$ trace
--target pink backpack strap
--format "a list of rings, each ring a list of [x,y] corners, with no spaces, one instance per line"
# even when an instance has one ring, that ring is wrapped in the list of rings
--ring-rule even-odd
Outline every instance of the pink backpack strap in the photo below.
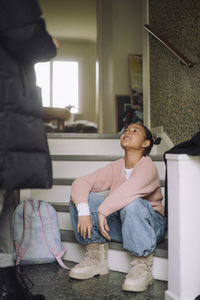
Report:
[[[42,211],[43,210],[39,209],[39,213],[42,225],[42,228],[46,243],[49,249],[49,250],[54,256],[60,266],[65,269],[70,270],[70,268],[64,264],[63,259],[62,261],[62,256],[63,256],[66,250],[64,249],[60,251],[59,251],[54,237],[51,218],[49,208],[46,204],[45,206],[46,210],[47,215],[48,213],[48,218],[45,220],[48,222],[44,222],[44,219],[42,215]],[[51,235],[51,239],[54,243],[54,247],[52,247],[49,245],[46,233],[45,227],[47,228],[48,226],[48,230],[50,230]]]
[[[16,254],[16,264],[17,266],[20,262],[22,258],[26,252],[30,245],[31,239],[32,226],[32,222],[33,210],[32,211],[30,221],[30,228],[28,228],[27,223],[27,217],[26,219],[27,213],[27,203],[25,200],[24,202],[23,216],[24,226],[23,235],[22,240],[20,245],[15,242]],[[29,235],[28,232],[27,234],[28,230],[30,230]],[[30,201],[29,203],[31,204]]]
[[[70,268],[64,264],[63,260],[62,259],[63,254],[64,256],[65,250],[63,250],[63,251],[58,254],[59,255],[54,254],[55,257],[58,263],[61,267],[65,269],[70,270]]]
[[[61,267],[65,269],[70,270],[70,268],[64,264],[63,260],[62,259],[63,253],[64,255],[65,250],[64,250],[57,255],[52,252],[56,259],[58,263]]]

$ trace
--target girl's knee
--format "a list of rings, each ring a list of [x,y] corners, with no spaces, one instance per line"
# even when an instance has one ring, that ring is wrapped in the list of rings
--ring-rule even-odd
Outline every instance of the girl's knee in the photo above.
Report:
[[[133,215],[133,214],[137,214],[142,210],[144,210],[144,203],[142,202],[147,201],[141,198],[138,198],[134,200],[123,208],[122,207],[121,212],[122,216],[124,214],[128,214],[126,213]]]

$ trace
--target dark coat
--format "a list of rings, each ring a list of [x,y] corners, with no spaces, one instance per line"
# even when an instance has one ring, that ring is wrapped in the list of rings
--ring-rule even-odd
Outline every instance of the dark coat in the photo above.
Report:
[[[34,63],[41,61],[48,61],[56,55],[56,48],[45,28],[45,23],[41,16],[41,10],[38,4],[37,0],[0,0],[0,189],[37,188],[50,188],[52,185],[52,176],[51,163],[45,130],[43,124],[41,92],[35,83],[35,78]]]

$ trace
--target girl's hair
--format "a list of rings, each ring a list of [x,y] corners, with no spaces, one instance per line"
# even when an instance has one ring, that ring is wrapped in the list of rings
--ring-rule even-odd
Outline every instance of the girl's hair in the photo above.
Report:
[[[150,141],[150,145],[149,146],[145,148],[143,155],[145,156],[149,154],[155,142],[153,136],[151,132],[145,125],[141,124],[140,124],[144,129],[146,136],[146,140],[149,140]]]
[[[157,137],[158,138],[154,137],[153,136],[151,132],[146,126],[141,123],[138,122],[144,129],[146,137],[147,138],[145,139],[150,141],[150,145],[149,146],[145,148],[143,155],[145,156],[149,154],[154,144],[158,145],[159,143],[160,145],[161,138]],[[131,123],[127,124],[126,129],[129,125],[137,123],[137,122],[129,122]]]

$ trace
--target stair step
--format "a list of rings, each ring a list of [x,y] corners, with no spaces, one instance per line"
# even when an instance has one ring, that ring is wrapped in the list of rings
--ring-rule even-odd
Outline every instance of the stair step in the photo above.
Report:
[[[115,243],[109,242],[108,259],[109,269],[115,271],[126,273],[128,272],[130,267],[130,263],[132,259],[132,255],[123,249],[119,251],[116,245],[121,243]],[[67,234],[67,233],[61,230],[61,235],[63,240],[62,242],[63,246],[66,250],[66,251],[63,257],[64,260],[70,261],[78,263],[84,258],[85,248],[84,246],[77,243],[75,239],[74,235],[72,231]],[[156,256],[156,250],[153,257],[153,275],[154,279],[166,281],[168,280],[168,260],[166,257]]]
[[[60,203],[56,205],[64,205],[64,206],[63,210],[67,204],[70,200],[71,187],[72,183],[74,180],[74,178],[58,178],[53,180],[53,187],[50,189],[42,189],[22,190],[20,192],[20,197],[21,201],[31,197],[36,199],[40,199],[51,203]],[[161,185],[161,190],[163,197],[163,205],[165,201],[164,196],[165,182],[166,181],[162,180],[160,181]],[[107,192],[99,193],[105,197],[107,196],[108,190]],[[58,207],[57,210],[62,212],[62,208]],[[65,209],[64,212],[66,211]]]
[[[158,244],[154,252],[154,256],[164,258],[168,258],[168,241],[169,240],[165,239],[160,243]],[[74,233],[72,230],[60,230],[62,243],[63,242],[77,243]],[[113,242],[109,242],[109,249],[121,251],[124,251],[122,244],[123,243]]]
[[[48,142],[51,155],[95,155],[93,154],[100,155],[105,155],[105,153],[108,155],[124,156],[124,151],[120,145],[120,134],[85,134],[63,133],[48,133]],[[164,151],[160,145],[154,145],[154,146],[151,152],[153,154],[163,153]]]
[[[69,207],[68,203],[60,203],[60,204],[57,202],[49,202],[53,205],[57,212],[59,228],[63,230],[69,230],[73,231],[70,215],[69,211]],[[164,252],[167,248],[163,246],[167,246],[166,245],[162,243],[162,244],[159,245],[159,251],[161,251],[161,253],[164,249]],[[166,252],[161,255],[160,253],[159,256],[166,256]],[[167,239],[167,231],[165,234],[165,239]]]
[[[119,159],[123,157],[123,155],[51,155],[52,162],[53,161],[114,161]],[[154,155],[150,156],[153,161],[163,161],[163,156],[161,155]]]
[[[53,181],[53,185],[59,185],[57,186],[62,185],[60,186],[66,185],[64,186],[68,185],[72,185],[72,184],[75,179],[76,178],[54,178]],[[160,180],[161,187],[165,187],[165,180]]]
[[[54,207],[57,212],[69,213],[69,203],[67,202],[50,202],[53,207]]]
[[[116,271],[126,273],[129,271],[130,267],[130,263],[132,259],[132,255],[126,251],[124,251],[114,250],[109,248],[108,253],[108,259],[109,269],[113,271]],[[66,251],[63,257],[64,260],[70,261],[78,263],[79,262],[84,258],[85,248],[84,246],[77,243],[65,242],[63,242],[63,246],[66,250]],[[153,275],[154,279],[166,281],[168,280],[168,259],[166,258],[158,257],[154,256],[153,259]]]
[[[80,133],[47,133],[48,140],[49,139],[110,139],[120,139],[121,134],[105,134],[93,133],[89,134],[85,133],[84,134]]]
[[[64,184],[64,186],[68,185],[72,185],[72,184],[75,179],[76,178],[54,178],[53,181],[53,185],[59,185],[63,186]]]
[[[100,168],[104,167],[110,162],[106,161],[53,161],[52,164],[53,168],[53,172],[54,178],[75,178],[80,177],[93,172]],[[165,166],[164,162],[160,161],[156,161],[155,163],[159,176],[160,179],[163,180],[165,179]]]
[[[53,161],[114,161],[121,158],[123,156],[117,155],[51,155],[52,162]]]
[[[50,202],[53,207],[54,207],[57,212],[65,212],[63,213],[67,212],[68,214],[69,210],[69,205],[66,201],[66,203],[62,202]]]
[[[120,140],[118,135],[113,135],[105,134],[101,135],[95,134],[89,135],[91,134],[49,134],[48,137],[48,142],[51,155],[95,155],[93,154],[100,155],[104,154],[115,155],[123,155],[124,151],[120,145]]]

